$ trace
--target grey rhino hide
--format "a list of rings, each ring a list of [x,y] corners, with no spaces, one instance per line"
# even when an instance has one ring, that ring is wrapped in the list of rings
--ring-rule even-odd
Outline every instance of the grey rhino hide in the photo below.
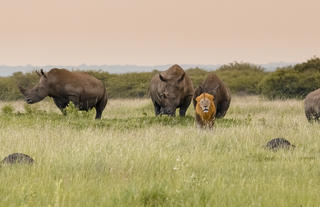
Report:
[[[96,119],[100,119],[103,111],[108,101],[106,89],[104,85],[101,81],[90,75],[86,73],[82,72],[71,72],[65,69],[59,69],[53,68],[48,73],[44,73],[43,70],[37,73],[40,77],[39,83],[30,89],[26,89],[19,87],[20,91],[25,97],[25,99],[28,104],[32,104],[40,101],[47,96],[52,97],[55,103],[60,110],[65,114],[65,110],[64,110],[70,101],[74,103],[74,104],[79,110],[83,110],[87,111],[92,108],[96,108]]]
[[[181,67],[177,65],[173,65],[167,70],[155,75],[152,79],[150,85],[149,90],[152,101],[154,105],[156,115],[163,114],[174,116],[177,108],[180,108],[179,112],[180,116],[185,116],[186,111],[190,104],[192,97],[194,89],[191,80],[185,72]]]

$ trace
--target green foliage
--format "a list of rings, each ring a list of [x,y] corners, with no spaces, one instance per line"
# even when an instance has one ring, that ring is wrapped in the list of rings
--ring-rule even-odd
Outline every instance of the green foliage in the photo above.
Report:
[[[294,67],[294,71],[295,70],[299,72],[304,72],[308,71],[315,72],[320,72],[320,58],[316,57],[314,57],[310,59],[303,63],[295,65]]]
[[[89,119],[93,119],[91,118],[94,117],[95,110],[92,109],[87,111],[81,111],[75,106],[73,102],[69,102],[68,106],[64,109],[66,114],[68,118],[75,119],[76,119],[80,118],[85,120]]]
[[[0,80],[0,100],[4,100],[6,101],[22,99],[23,97],[18,88],[18,86],[21,86],[25,88],[30,88],[34,86],[38,81],[38,77],[35,72],[22,74],[24,73],[21,72],[17,72],[12,75],[13,76],[7,77],[1,77]]]
[[[199,68],[194,68],[190,69],[186,71],[189,76],[191,79],[193,83],[194,87],[195,88],[201,84],[205,79],[209,73],[208,71],[203,70]]]
[[[166,192],[158,186],[155,186],[150,189],[146,189],[141,192],[140,194],[140,198],[139,198],[143,206],[149,207],[166,206],[165,203],[168,199],[168,195],[166,195]]]
[[[313,58],[304,63],[298,64],[293,67],[278,68],[275,72],[269,74],[259,83],[259,87],[260,93],[268,98],[273,99],[278,98],[282,99],[287,98],[304,98],[307,94],[316,89],[320,87],[320,58]]]
[[[259,66],[247,63],[239,63],[235,62],[230,64],[221,66],[215,73],[230,89],[233,93],[257,94],[259,93],[258,86],[259,82],[266,76],[266,72]]]
[[[147,97],[148,95],[148,90],[151,78],[152,78],[155,73],[150,73],[144,72],[146,73],[136,73],[116,74],[112,74],[107,81],[106,84],[109,97],[120,98],[136,98]]]
[[[1,108],[3,109],[1,109],[3,114],[7,114],[8,115],[13,114],[14,110],[14,107],[10,105],[6,105]]]
[[[25,103],[24,105],[24,109],[25,113],[29,115],[34,116],[45,114],[47,114],[47,112],[42,110],[40,110],[38,105],[32,105]],[[20,115],[19,111],[18,114],[19,115]]]

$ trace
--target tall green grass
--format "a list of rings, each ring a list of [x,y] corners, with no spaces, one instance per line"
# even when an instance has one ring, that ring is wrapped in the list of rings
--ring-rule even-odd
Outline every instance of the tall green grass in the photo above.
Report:
[[[195,127],[193,115],[194,111],[191,105],[185,118],[173,117],[154,117],[151,101],[147,99],[117,100],[110,100],[101,120],[94,120],[94,110],[88,113],[78,112],[71,106],[67,111],[68,115],[64,117],[50,100],[31,106],[24,106],[24,102],[0,102],[2,110],[0,118],[0,159],[14,152],[26,153],[35,159],[36,163],[32,166],[0,166],[0,206],[217,206],[318,206],[320,202],[319,194],[320,186],[320,168],[319,164],[320,152],[319,125],[308,123],[304,115],[302,101],[293,100],[283,101],[269,101],[253,97],[234,97],[229,110],[225,118],[217,120],[213,130],[200,130]],[[266,142],[275,137],[284,137],[297,146],[293,151],[281,150],[277,152],[271,152],[264,149]]]

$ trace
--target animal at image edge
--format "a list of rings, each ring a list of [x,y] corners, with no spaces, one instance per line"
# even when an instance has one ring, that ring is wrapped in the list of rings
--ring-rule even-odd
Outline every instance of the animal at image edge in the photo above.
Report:
[[[202,93],[200,96],[196,97],[196,101],[197,101],[195,112],[196,112],[196,121],[199,127],[204,128],[212,128],[214,124],[216,112],[216,108],[214,104],[214,96],[210,94],[206,93]]]
[[[53,98],[55,104],[62,112],[63,114],[67,113],[64,110],[70,101],[80,110],[88,111],[89,109],[96,108],[96,119],[100,119],[103,111],[108,101],[106,89],[104,85],[101,81],[90,75],[84,72],[71,72],[65,69],[59,69],[55,68],[44,74],[42,68],[40,72],[36,71],[40,79],[37,85],[30,89],[25,89],[19,85],[20,92],[25,96],[25,100],[28,104],[32,104],[38,102],[42,100],[48,96]]]
[[[167,70],[155,75],[151,80],[149,91],[150,96],[154,106],[155,115],[166,114],[171,116],[175,116],[176,109],[179,108],[179,116],[185,116],[187,110],[191,102],[194,91],[193,85],[191,80],[182,68],[178,65],[173,65]]]
[[[305,114],[309,122],[315,121],[319,121],[320,115],[320,89],[316,89],[308,94],[304,100]]]
[[[227,87],[215,74],[211,73],[207,77],[202,84],[198,87],[196,89],[194,93],[193,100],[194,108],[196,108],[197,103],[196,98],[203,93],[207,93],[213,95],[214,97],[214,104],[216,108],[216,118],[220,118],[224,117],[229,107],[231,100],[231,96],[228,88]]]

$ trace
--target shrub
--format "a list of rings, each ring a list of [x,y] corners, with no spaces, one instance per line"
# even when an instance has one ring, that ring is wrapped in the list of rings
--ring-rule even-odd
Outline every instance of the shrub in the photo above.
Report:
[[[1,108],[3,109],[1,109],[3,114],[13,114],[14,110],[14,107],[10,105],[6,105]]]
[[[38,114],[42,112],[43,111],[40,111],[38,106],[36,105],[32,105],[25,103],[24,106],[24,110],[26,114]]]
[[[258,85],[259,83],[266,75],[267,74],[262,67],[255,65],[247,63],[239,63],[235,62],[230,64],[221,66],[215,73],[230,89],[233,93],[257,94],[259,93]]]
[[[80,118],[91,119],[93,117],[94,111],[93,109],[86,111],[81,111],[75,106],[73,102],[69,102],[68,106],[64,109],[66,113],[67,116],[71,118]]]
[[[259,87],[260,93],[270,99],[274,99],[278,98],[282,99],[291,98],[303,98],[310,92],[320,87],[320,58],[313,58],[304,63],[298,64],[293,67],[280,68],[273,72],[269,74],[259,83]]]

